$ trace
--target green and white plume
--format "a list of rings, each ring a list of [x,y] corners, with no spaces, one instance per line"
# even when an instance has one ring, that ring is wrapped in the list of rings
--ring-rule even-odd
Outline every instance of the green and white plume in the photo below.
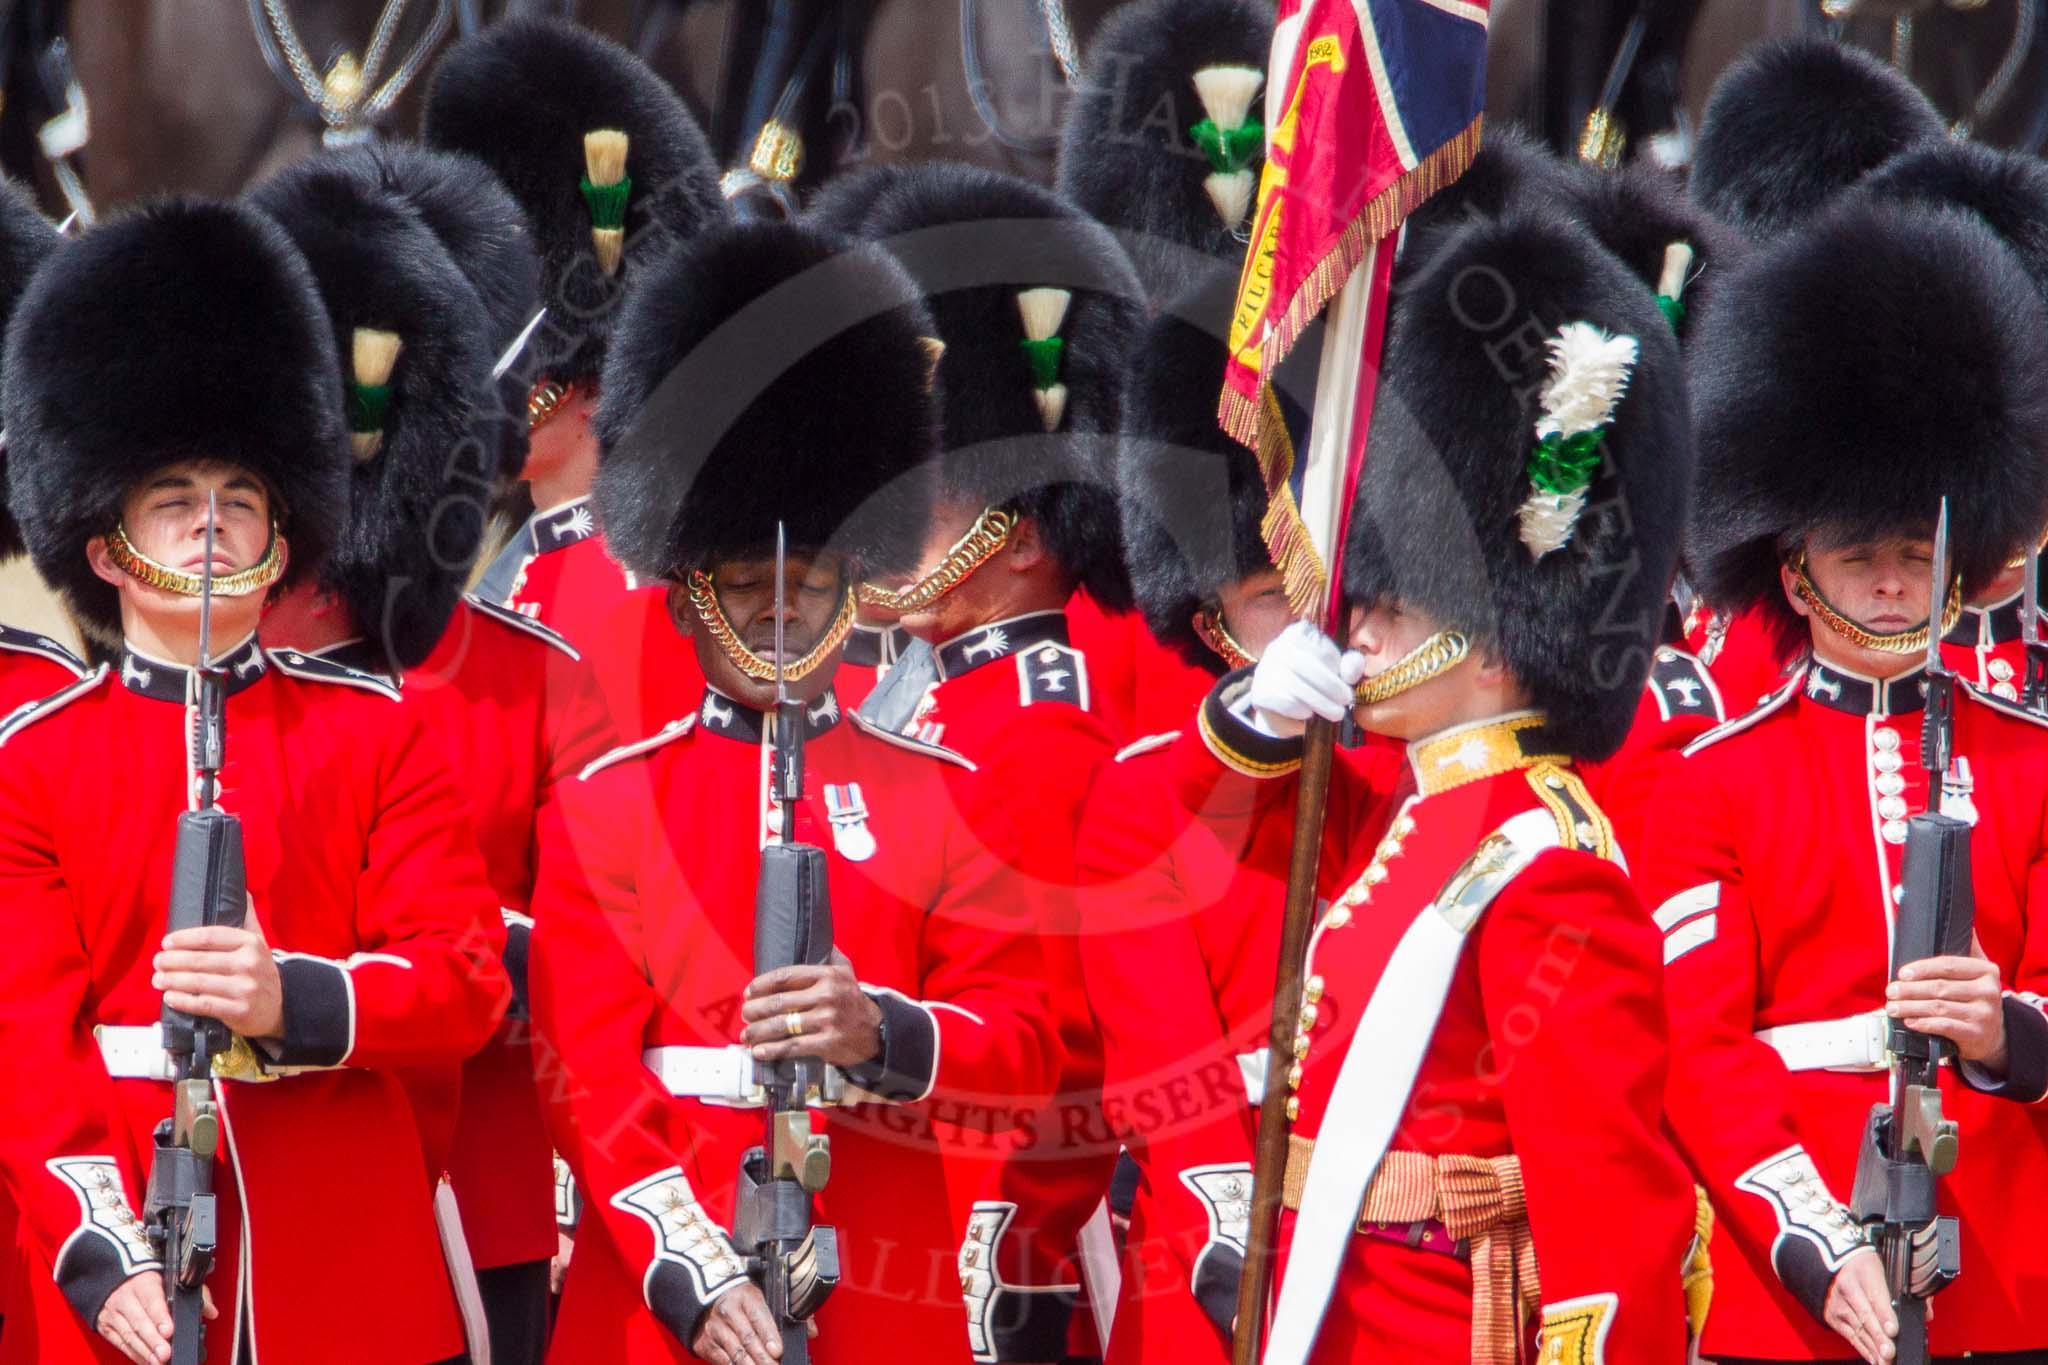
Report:
[[[1071,292],[1060,288],[1040,287],[1019,292],[1017,300],[1026,336],[1021,344],[1032,373],[1034,393],[1045,429],[1049,432],[1058,430],[1063,417],[1069,389],[1060,381],[1063,340],[1058,334],[1071,301]]]
[[[1520,539],[1537,560],[1569,543],[1600,460],[1603,435],[1626,391],[1638,353],[1637,339],[1628,335],[1612,336],[1590,322],[1571,322],[1549,340],[1550,376],[1540,396],[1542,412],[1534,428],[1537,442],[1526,464],[1531,489],[1519,509]]]
[[[1216,65],[1197,70],[1191,77],[1206,117],[1191,127],[1190,136],[1209,160],[1213,172],[1203,180],[1205,190],[1227,229],[1235,231],[1245,222],[1257,188],[1257,175],[1252,168],[1264,154],[1264,130],[1262,124],[1248,115],[1263,82],[1265,73],[1248,66]]]

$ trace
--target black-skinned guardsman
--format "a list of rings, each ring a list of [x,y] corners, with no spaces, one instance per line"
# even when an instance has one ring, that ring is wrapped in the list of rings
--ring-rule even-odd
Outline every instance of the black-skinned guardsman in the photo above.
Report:
[[[254,189],[250,199],[283,226],[308,259],[332,322],[354,426],[346,531],[318,577],[287,592],[264,619],[263,641],[383,676],[428,718],[464,788],[498,908],[480,931],[505,941],[504,959],[522,995],[535,863],[534,818],[550,787],[606,748],[597,708],[573,690],[548,685],[578,654],[540,622],[462,592],[483,540],[491,502],[525,447],[525,422],[510,422],[492,372],[533,312],[538,269],[516,207],[486,169],[467,158],[392,144],[326,153],[293,166]],[[541,1112],[530,1029],[522,1008],[511,1011],[491,1043],[450,1076],[415,1078],[414,1101],[445,1223],[452,1198],[468,1260],[453,1267],[459,1284],[473,1272],[494,1362],[539,1362],[548,1329],[548,1263],[557,1251],[554,1163]]]
[[[961,1270],[980,1356],[1028,1363],[1063,1358],[1085,1254],[1096,1301],[1107,1305],[1116,1270],[1103,1203],[1116,1151],[1085,1118],[1094,1108],[1101,1064],[1078,973],[1071,893],[1080,804],[1096,769],[1112,755],[1126,719],[1109,715],[1089,647],[1074,632],[1084,600],[1119,610],[1128,606],[1111,477],[1122,349],[1139,318],[1136,279],[1110,233],[1043,188],[967,165],[932,163],[867,171],[819,197],[812,213],[889,247],[924,288],[945,349],[939,365],[944,401],[937,509],[916,571],[880,585],[905,626],[929,646],[921,675],[903,660],[879,684],[863,712],[906,733],[958,749],[976,764],[989,810],[1001,806],[1016,842],[999,853],[1042,901],[1069,1060],[1060,1098],[1009,1151],[990,1153],[984,1137],[968,1141],[952,1178],[975,1192]],[[1129,636],[1104,610],[1089,607],[1098,635]]]
[[[1663,935],[1674,1030],[1673,1129],[1717,1206],[1716,1295],[1702,1347],[1714,1359],[1882,1360],[1894,1325],[1879,1261],[1843,1212],[1869,1107],[1888,1098],[1884,1027],[1888,1016],[1955,1042],[1961,1061],[1943,1081],[1945,1111],[1960,1122],[1960,1162],[1936,1185],[1940,1210],[1960,1216],[1963,1275],[1931,1303],[1935,1353],[2039,1351],[2048,1335],[2027,1302],[2045,1261],[2022,1190],[2040,1183],[2044,1065],[2042,868],[2048,851],[2047,732],[2016,705],[1971,687],[1958,688],[1953,730],[1956,782],[1922,767],[1927,630],[1952,627],[1965,602],[2038,537],[2048,510],[2048,409],[2038,383],[2048,322],[2026,271],[1995,234],[1966,214],[1866,196],[1765,247],[1724,289],[1692,359],[1701,466],[1688,550],[1706,600],[1763,621],[1790,678],[1754,707],[1691,745],[1660,786],[1637,875]],[[1970,823],[1977,952],[1912,965],[1913,980],[1887,983],[1909,818],[1933,805]],[[1949,507],[1953,581],[1934,593],[1930,540],[1943,498]]]
[[[21,1205],[30,1281],[0,1349],[10,1361],[169,1360],[161,1271],[138,1221],[155,1126],[172,1108],[158,1019],[163,1005],[224,1020],[240,1041],[217,1071],[223,1140],[212,1171],[220,1218],[206,1359],[435,1362],[459,1352],[463,1342],[433,1220],[429,1178],[398,1071],[455,1062],[485,1042],[509,993],[492,945],[476,928],[494,909],[459,790],[433,738],[384,682],[331,663],[261,650],[254,635],[268,590],[312,574],[339,533],[350,457],[330,326],[303,260],[275,225],[246,208],[172,199],[141,208],[68,245],[34,281],[10,329],[5,399],[10,502],[41,573],[117,661],[8,724],[0,748],[0,873],[14,946],[0,965],[0,1066],[10,1093],[37,1098],[0,1135],[0,1161]],[[209,504],[215,505],[213,638],[227,696],[218,802],[242,824],[250,914],[244,926],[164,932],[176,821],[192,800],[190,715]],[[334,1322],[336,1285],[375,1285],[376,1311]]]
[[[972,768],[957,753],[877,729],[840,705],[830,685],[863,575],[901,576],[914,566],[930,520],[936,346],[915,286],[886,253],[791,224],[740,224],[705,234],[670,257],[624,318],[607,365],[600,428],[606,447],[596,493],[613,545],[641,575],[666,584],[671,611],[707,678],[702,702],[592,763],[545,811],[532,963],[534,1017],[571,1083],[548,1095],[554,1133],[584,1192],[586,1207],[550,1359],[770,1365],[781,1341],[732,1241],[740,1157],[763,1136],[754,1062],[812,1055],[833,1068],[811,1122],[831,1139],[832,1168],[815,1216],[838,1231],[842,1279],[816,1318],[816,1361],[967,1360],[967,1319],[952,1279],[959,1227],[950,1214],[934,1118],[997,1109],[1012,1124],[1045,1100],[1061,1060],[1033,913],[952,789]],[[803,713],[805,779],[791,835],[825,851],[835,950],[830,965],[754,971],[755,900],[763,847],[785,831],[771,776],[778,674]],[[780,615],[775,567],[779,531],[789,547]]]
[[[1516,213],[1455,228],[1431,253],[1401,263],[1366,463],[1342,561],[1349,651],[1302,623],[1280,634],[1249,673],[1228,676],[1205,704],[1201,731],[1220,763],[1280,793],[1285,813],[1304,720],[1352,713],[1367,730],[1406,743],[1404,799],[1371,835],[1347,813],[1354,776],[1337,765],[1331,812],[1353,836],[1336,894],[1311,934],[1302,1025],[1291,1056],[1270,1063],[1266,1083],[1288,1086],[1289,1155],[1277,1299],[1264,1361],[1681,1362],[1688,1350],[1681,1272],[1697,1229],[1691,1184],[1661,1127],[1668,1050],[1658,941],[1575,762],[1609,755],[1625,738],[1645,682],[1683,515],[1690,441],[1677,343],[1651,297],[1620,263],[1569,222]],[[1502,344],[1519,329],[1543,341]]]

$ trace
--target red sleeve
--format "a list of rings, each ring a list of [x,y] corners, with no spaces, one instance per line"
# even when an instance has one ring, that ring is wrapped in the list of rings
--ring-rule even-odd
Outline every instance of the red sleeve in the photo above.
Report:
[[[2019,889],[2021,932],[2017,945],[1980,937],[1985,954],[2000,964],[2005,987],[2004,1016],[2007,1034],[2008,1062],[2003,1076],[1994,1076],[1971,1063],[1959,1061],[1955,1069],[1959,1080],[1973,1089],[2025,1104],[2048,1104],[2048,799],[2031,829],[2028,833],[2031,854]],[[2032,766],[2048,762],[2036,735],[2023,733],[2007,762]],[[2004,866],[1973,848],[1973,861],[1981,876],[1987,865]],[[1989,831],[1979,830],[1973,837],[1985,840]]]
[[[1768,1256],[1784,1286],[1819,1318],[1829,1284],[1844,1259],[1862,1247],[1862,1237],[1823,1180],[1805,1148],[1790,1105],[1791,1074],[1777,1051],[1755,1037],[1759,949],[1752,895],[1732,837],[1731,798],[1713,778],[1711,766],[1697,757],[1670,764],[1655,796],[1660,836],[1647,842],[1637,880],[1661,937],[1674,1051],[1666,1108],[1678,1144],[1711,1196],[1720,1226],[1753,1256]]]
[[[727,1229],[713,1222],[696,1192],[703,1187],[678,1105],[642,1062],[644,1040],[664,1005],[649,981],[640,944],[634,836],[648,816],[619,794],[623,786],[602,775],[565,785],[541,815],[541,855],[530,966],[534,1028],[541,1043],[541,1089],[554,1142],[576,1177],[587,1211],[601,1218],[656,1317],[685,1344],[710,1303],[746,1281]]]
[[[379,744],[363,781],[372,786],[370,822],[354,905],[357,951],[344,960],[277,950],[284,995],[284,1039],[272,1052],[275,1062],[294,1065],[339,1065],[383,1069],[462,1060],[477,1051],[489,1037],[510,1000],[510,987],[500,962],[497,899],[488,885],[467,807],[439,748],[410,709],[392,707],[397,720],[388,743]]]
[[[1695,1229],[1690,1181],[1660,1127],[1666,1084],[1666,1021],[1657,938],[1623,872],[1614,865],[1574,851],[1543,854],[1503,892],[1482,921],[1477,949],[1481,988],[1513,1147],[1519,1158],[1543,1292],[1543,1358],[1678,1363],[1686,1356],[1686,1316],[1679,1275]],[[1600,1217],[1588,1217],[1587,1177],[1598,1172]]]
[[[1213,896],[1218,889],[1184,887],[1172,857],[1173,799],[1161,786],[1137,781],[1121,764],[1106,777],[1083,834],[1080,850],[1083,918],[1092,928],[1080,941],[1084,979],[1105,1052],[1103,1108],[1111,1129],[1145,1174],[1152,1196],[1159,1238],[1219,1333],[1229,1334],[1246,1237],[1245,1207],[1253,1155],[1253,1121],[1238,1051],[1218,1008],[1194,919],[1195,895]]]
[[[138,1218],[145,1186],[142,1165],[90,1025],[91,966],[46,821],[60,807],[43,793],[33,763],[6,754],[0,764],[0,904],[7,914],[8,949],[0,954],[0,1092],[16,1098],[0,1128],[0,1167],[19,1204],[25,1233],[53,1268],[59,1288],[88,1324],[120,1281],[157,1265]]]

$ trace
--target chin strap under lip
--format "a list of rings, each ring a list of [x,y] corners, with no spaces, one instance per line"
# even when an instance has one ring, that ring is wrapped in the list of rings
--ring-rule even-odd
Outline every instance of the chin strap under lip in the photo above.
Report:
[[[204,584],[203,574],[176,569],[152,559],[136,548],[119,522],[105,538],[109,556],[126,575],[150,587],[189,597],[201,596]],[[253,566],[214,578],[211,591],[217,597],[240,597],[268,589],[282,578],[285,570],[284,541],[277,523],[273,520],[265,553]]]
[[[1435,632],[1390,667],[1359,682],[1354,693],[1358,705],[1371,705],[1384,702],[1444,673],[1468,656],[1471,648],[1469,637],[1460,631],[1446,629]]]
[[[1222,659],[1229,671],[1254,665],[1258,659],[1229,632],[1220,608],[1204,607],[1195,614],[1193,629],[1202,642]]]
[[[774,682],[778,676],[774,665],[746,647],[719,603],[710,576],[699,569],[689,573],[685,586],[693,612],[726,657],[748,678],[760,682]],[[797,682],[817,671],[846,640],[854,625],[856,614],[856,592],[850,585],[844,591],[839,609],[819,642],[801,658],[788,666],[780,674],[785,681]]]
[[[1926,622],[1907,631],[1881,634],[1866,630],[1832,605],[1807,575],[1805,559],[1802,553],[1788,563],[1794,577],[1794,591],[1828,629],[1856,647],[1885,653],[1910,654],[1922,652],[1927,648],[1930,623]],[[1961,579],[1959,575],[1951,585],[1940,625],[1940,634],[1945,635],[1960,621],[1964,607]]]

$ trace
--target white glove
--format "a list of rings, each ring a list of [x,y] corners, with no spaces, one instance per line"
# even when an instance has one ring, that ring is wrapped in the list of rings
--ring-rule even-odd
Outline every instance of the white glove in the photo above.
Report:
[[[1364,676],[1366,665],[1363,656],[1353,650],[1340,653],[1336,643],[1310,623],[1298,621],[1291,624],[1261,653],[1239,711],[1259,731],[1281,739],[1301,736],[1311,716],[1337,723],[1353,708],[1356,683]]]

